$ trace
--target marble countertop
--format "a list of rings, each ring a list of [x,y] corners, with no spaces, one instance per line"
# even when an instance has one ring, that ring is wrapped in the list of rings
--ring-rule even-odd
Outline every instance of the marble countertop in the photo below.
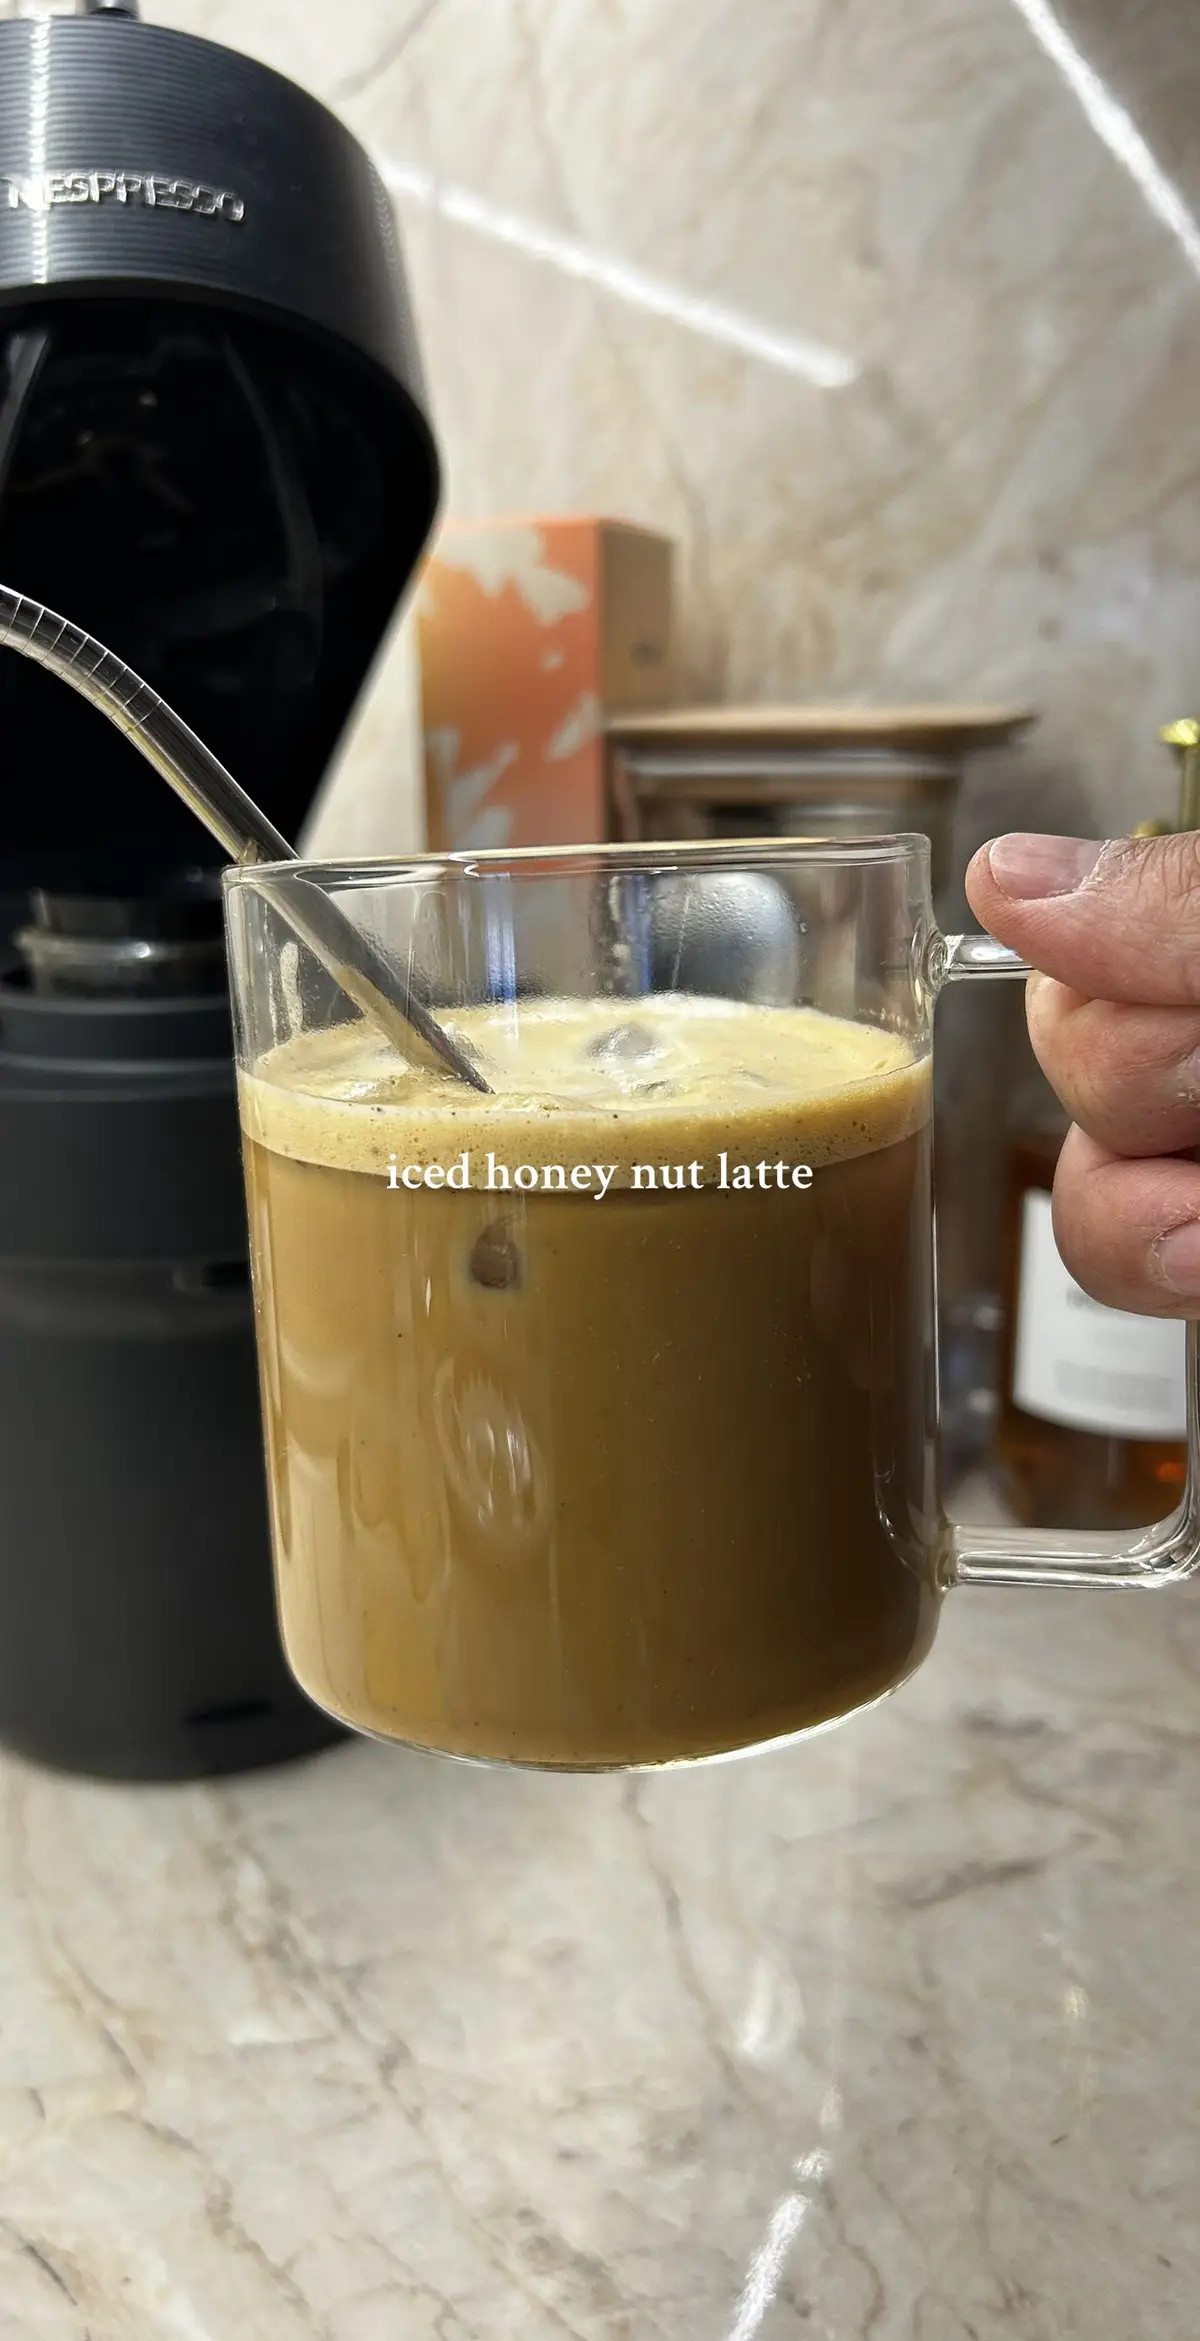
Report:
[[[578,1781],[471,1771],[355,1742],[299,1767],[214,1786],[129,1792],[3,1766],[4,1917],[0,1933],[0,2341],[718,2341],[1195,2341],[1200,2280],[1200,1593],[1166,1595],[955,1594],[930,1663],[894,1701],[854,1725],[784,1754],[682,1775]]]

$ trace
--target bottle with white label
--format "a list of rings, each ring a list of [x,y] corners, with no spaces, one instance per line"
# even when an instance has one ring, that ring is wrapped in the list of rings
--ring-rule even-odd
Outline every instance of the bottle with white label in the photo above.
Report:
[[[1157,1521],[1175,1509],[1185,1481],[1185,1328],[1182,1322],[1142,1318],[1106,1308],[1085,1294],[1062,1263],[1053,1233],[1051,1188],[1067,1121],[1046,1089],[1046,1104],[1010,1145],[1004,1357],[997,1453],[1004,1493],[1018,1520],[1034,1526],[1123,1530]]]
[[[1121,1531],[1158,1522],[1170,1514],[1182,1497],[1186,1481],[1185,1324],[1137,1317],[1095,1304],[1069,1274],[1058,1253],[1053,1230],[1051,1189],[1068,1119],[1041,1073],[1032,1067],[1033,1089],[1021,1102],[1017,1135],[1009,1147],[1005,1330],[996,1453],[1002,1487],[1019,1522],[1037,1526]],[[1187,718],[1163,727],[1159,736],[1176,753],[1178,806],[1175,823],[1156,818],[1140,822],[1130,834],[1149,837],[1200,828],[1200,719]]]

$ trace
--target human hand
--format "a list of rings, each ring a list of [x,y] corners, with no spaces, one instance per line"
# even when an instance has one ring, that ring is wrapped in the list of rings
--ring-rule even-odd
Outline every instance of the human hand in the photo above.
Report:
[[[1187,1151],[1200,1148],[1200,832],[1101,842],[1016,833],[996,840],[976,853],[967,872],[967,899],[984,928],[1041,970],[1028,981],[1027,1014],[1034,1053],[1074,1121],[1059,1158],[1054,1189],[1054,1227],[1059,1250],[1073,1277],[1098,1301],[1142,1315],[1200,1317],[1200,1166]]]

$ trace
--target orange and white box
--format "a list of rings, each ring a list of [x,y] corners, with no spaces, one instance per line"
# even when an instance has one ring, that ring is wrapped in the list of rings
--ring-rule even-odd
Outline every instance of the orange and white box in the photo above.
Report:
[[[672,622],[673,547],[662,535],[596,516],[449,522],[423,572],[417,603],[429,848],[441,851],[600,842],[609,834],[604,724],[615,713],[669,706],[674,698]]]

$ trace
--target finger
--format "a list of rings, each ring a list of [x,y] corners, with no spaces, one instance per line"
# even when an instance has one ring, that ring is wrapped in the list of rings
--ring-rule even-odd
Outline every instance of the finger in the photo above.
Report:
[[[1163,838],[1095,841],[1018,834],[999,838],[975,854],[967,874],[967,897],[976,916],[994,937],[1019,951],[1034,966],[1088,997],[1153,1005],[1200,1004],[1200,833],[1185,832]]]
[[[1200,1165],[1183,1159],[1129,1160],[1112,1154],[1078,1129],[1071,1129],[1061,1151],[1054,1184],[1054,1229],[1059,1252],[1075,1279],[1096,1301],[1144,1315],[1184,1318],[1200,1316]]]
[[[1088,1135],[1113,1153],[1146,1157],[1171,1154],[1200,1144],[1200,1009],[1151,1008],[1086,998],[1050,977],[1034,976],[1027,989],[1027,1016],[1031,1040],[1041,1067],[1073,1119]]]

